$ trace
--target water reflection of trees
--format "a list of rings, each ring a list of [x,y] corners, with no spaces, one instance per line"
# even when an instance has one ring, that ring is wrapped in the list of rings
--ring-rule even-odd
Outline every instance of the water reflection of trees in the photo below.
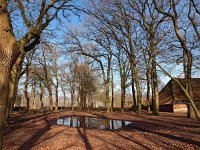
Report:
[[[120,129],[127,125],[131,123],[131,122],[119,120],[106,119],[90,117],[75,117],[71,116],[73,117],[69,117],[62,120],[63,119],[58,119],[57,122],[57,124],[62,125],[64,125],[72,127],[76,127],[89,128],[104,129],[111,130]]]

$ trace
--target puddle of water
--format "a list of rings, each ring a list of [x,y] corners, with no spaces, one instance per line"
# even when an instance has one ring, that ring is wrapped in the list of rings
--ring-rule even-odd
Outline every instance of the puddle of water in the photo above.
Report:
[[[80,116],[81,117],[71,116],[63,119],[57,119],[57,125],[63,125],[73,127],[90,128],[94,129],[111,130],[121,129],[121,128],[130,124],[132,123],[128,121],[116,120],[106,119],[90,117]]]

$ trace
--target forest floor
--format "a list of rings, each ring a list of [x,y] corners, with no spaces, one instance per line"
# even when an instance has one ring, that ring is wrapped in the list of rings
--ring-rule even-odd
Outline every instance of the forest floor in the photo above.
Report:
[[[67,149],[72,150],[88,150],[92,149],[96,150],[106,150],[110,149],[113,150],[117,149],[121,150],[146,149],[165,149],[169,150],[182,149],[186,150],[189,149],[200,149],[200,122],[195,119],[190,119],[186,118],[186,114],[172,113],[160,113],[160,116],[153,116],[149,113],[143,112],[142,117],[137,117],[136,113],[132,112],[116,112],[112,113],[98,112],[57,112],[59,113],[47,114],[42,114],[38,113],[34,114],[27,114],[13,113],[11,119],[11,124],[5,129],[3,149],[6,150],[44,150],[63,150]],[[56,124],[56,119],[68,116],[91,116],[125,120],[131,121],[131,124],[119,130],[104,130],[80,128],[76,128],[59,125]]]

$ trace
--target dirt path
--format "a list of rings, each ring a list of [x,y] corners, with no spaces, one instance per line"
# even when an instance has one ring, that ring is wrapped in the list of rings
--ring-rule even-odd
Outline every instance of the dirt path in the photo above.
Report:
[[[198,120],[185,118],[185,114],[161,113],[161,116],[155,116],[145,113],[141,117],[137,117],[135,113],[131,112],[117,113],[112,113],[108,114],[100,112],[61,112],[59,113],[49,114],[45,115],[41,114],[23,115],[15,113],[11,119],[11,125],[5,129],[3,149],[7,150],[11,149],[16,150],[30,150],[28,149],[37,150],[66,150],[64,149],[77,150],[91,149],[98,150],[106,150],[110,149],[113,150],[117,149],[121,150],[146,149],[165,149],[169,150],[182,149],[200,149],[200,123]],[[62,126],[56,125],[56,119],[66,117],[71,115],[80,116],[80,115],[89,116],[95,116],[115,119],[128,120],[132,122],[132,124],[120,130],[111,131],[107,130],[87,129]]]

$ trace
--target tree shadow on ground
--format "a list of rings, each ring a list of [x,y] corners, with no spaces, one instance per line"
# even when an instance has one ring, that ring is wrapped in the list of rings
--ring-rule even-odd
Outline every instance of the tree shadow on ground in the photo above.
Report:
[[[140,117],[144,118],[144,120],[147,120],[159,123],[163,125],[167,124],[167,125],[171,124],[172,128],[174,126],[180,126],[180,125],[185,127],[188,128],[200,128],[200,126],[199,121],[194,119],[193,121],[192,119],[192,123],[191,125],[189,121],[186,125],[186,123],[179,122],[181,121],[173,120],[169,120],[171,119],[166,120],[151,118],[150,120],[148,117],[142,116]]]
[[[26,123],[27,120],[28,121],[32,119],[27,119],[26,121],[18,122],[10,125],[8,129],[6,127],[4,134],[4,136],[11,134],[12,134],[12,132],[18,129],[19,129],[24,126],[28,126],[28,125],[36,123],[41,121],[45,119],[43,118],[44,116],[45,115],[41,115],[43,116],[41,119],[37,120],[36,120],[29,122]],[[33,119],[37,118],[37,119],[39,118],[35,117]]]
[[[10,120],[12,121],[9,121],[9,125],[20,123],[22,123],[30,120],[37,119],[37,118],[46,116],[50,114],[51,113],[47,114],[40,114],[35,116],[35,115],[32,117],[25,118],[27,117],[25,116],[18,116],[12,117],[8,120]]]
[[[126,148],[122,146],[120,146],[116,144],[115,144],[111,141],[97,135],[95,136],[96,135],[92,135],[92,137],[105,143],[106,144],[108,144],[114,147],[113,149],[126,150]],[[102,149],[103,149],[105,145],[102,145]]]
[[[198,141],[184,137],[177,136],[169,134],[163,133],[164,132],[159,132],[155,130],[151,130],[143,127],[141,127],[138,125],[136,124],[139,122],[140,126],[142,124],[146,125],[144,124],[148,123],[146,121],[137,121],[133,123],[129,125],[128,124],[128,128],[124,130],[128,130],[132,128],[133,129],[138,130],[144,132],[150,133],[163,137],[173,140],[185,143],[194,145],[198,147],[200,146],[200,141]],[[155,127],[156,129],[156,126]]]
[[[84,128],[77,128],[77,130],[85,145],[85,148],[88,150],[92,150],[92,147],[87,136],[86,132]],[[113,143],[110,141],[109,140],[97,135],[88,135],[91,137],[96,138],[94,139],[99,140],[106,144],[111,145],[111,146],[121,150],[125,150],[126,148],[117,144],[118,143]],[[140,142],[135,139],[129,138],[130,137],[125,137],[125,136],[117,132],[121,131],[119,130],[114,131],[106,130],[109,132],[114,133],[118,136],[124,138],[126,140],[128,140],[134,144],[136,144],[148,150],[150,150],[150,148],[149,148]],[[100,130],[98,129],[91,129],[94,130]],[[103,144],[102,146],[104,146]]]
[[[149,150],[151,149],[143,144],[142,145],[142,140],[141,142],[137,141],[136,140],[131,138],[132,137],[127,137],[123,135],[116,131],[114,131],[112,132],[119,136],[129,141],[142,147],[148,150]]]
[[[25,142],[20,146],[18,150],[25,150],[29,149],[35,145],[35,144],[41,136],[45,134],[45,133],[51,129],[51,125],[49,119],[48,121],[47,116],[46,116],[43,118],[46,124],[46,125],[45,127],[40,129],[32,136]]]
[[[85,145],[85,148],[88,150],[92,150],[92,148],[88,138],[86,134],[85,129],[81,129],[83,130],[83,134],[80,128],[77,128],[77,130]]]
[[[197,147],[199,147],[200,145],[200,141],[192,139],[192,138],[188,136],[174,135],[173,132],[173,127],[180,126],[182,125],[177,122],[175,123],[163,120],[151,118],[145,118],[144,116],[143,120],[135,120],[131,122],[133,123],[129,125],[122,129],[122,130],[135,133],[134,132],[136,131],[143,132],[146,137],[144,138],[156,144],[161,145],[161,147],[165,147],[168,145],[167,144],[173,149],[179,149],[181,148],[177,146],[172,143],[171,144],[171,140],[187,144],[191,144]],[[148,146],[141,141],[135,138],[130,136],[130,137],[120,132],[120,130],[108,131],[108,132],[116,134],[115,137],[110,140],[101,136],[86,131],[90,130],[89,129],[87,130],[83,128],[77,128],[77,131],[80,137],[84,143],[85,144],[85,148],[89,150],[93,148],[92,145],[91,141],[89,141],[89,138],[94,138],[97,140],[101,141],[106,145],[102,145],[107,148],[111,146],[115,149],[119,149],[124,150],[126,149],[125,145],[119,145],[117,141],[118,140],[122,139],[128,142],[130,142],[144,148],[145,149],[150,149]],[[30,124],[32,123],[36,123],[38,121],[44,120],[45,126],[44,124],[40,130],[40,128],[27,140],[19,147],[19,150],[23,150],[29,149],[47,140],[56,136],[62,132],[64,131],[61,131],[57,132],[53,135],[45,137],[41,137],[50,130],[51,130],[52,121],[55,122],[56,118],[52,118],[47,115],[38,115],[38,116],[30,118],[26,118],[24,119],[28,121],[22,121],[21,125],[20,122],[12,125],[15,125],[17,129],[25,125],[26,125],[31,128]],[[94,112],[95,113],[90,113],[90,114],[103,118],[108,118],[106,114],[98,114]],[[69,144],[71,145],[66,145],[66,149],[77,145]],[[162,140],[165,138],[166,139],[170,139],[170,143],[168,144],[167,141]],[[164,131],[167,131],[169,129],[172,132],[168,133]],[[10,131],[5,134],[10,134],[13,130]],[[194,129],[196,126],[196,124],[194,124]],[[171,125],[167,128],[168,124]]]

